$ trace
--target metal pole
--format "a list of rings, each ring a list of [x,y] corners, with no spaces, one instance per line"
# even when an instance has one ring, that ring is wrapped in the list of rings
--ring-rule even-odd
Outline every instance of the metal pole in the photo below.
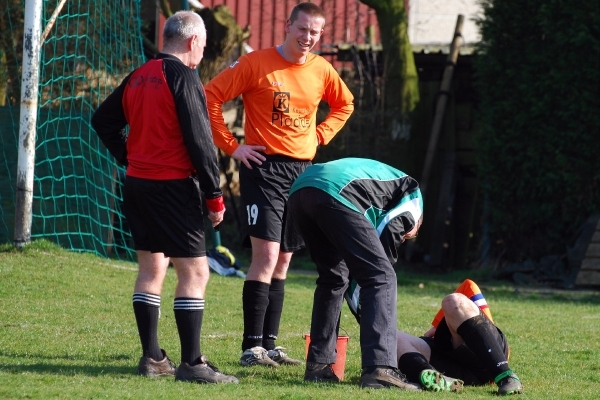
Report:
[[[42,0],[26,0],[25,7],[23,43],[22,78],[21,92],[18,161],[17,173],[14,246],[21,247],[31,241],[32,206],[33,192],[34,168],[38,94],[40,50]]]
[[[464,18],[460,13],[458,16],[453,39],[451,43],[451,47],[447,59],[438,96],[433,124],[425,161],[421,178],[419,184],[421,192],[425,194],[429,181],[429,177],[431,170],[436,149],[442,126],[447,100],[450,93],[452,78],[458,55],[462,38],[462,29]]]
[[[45,40],[53,26],[58,16],[67,0],[61,0],[48,21],[45,29],[42,35],[40,42],[40,46],[42,46]]]

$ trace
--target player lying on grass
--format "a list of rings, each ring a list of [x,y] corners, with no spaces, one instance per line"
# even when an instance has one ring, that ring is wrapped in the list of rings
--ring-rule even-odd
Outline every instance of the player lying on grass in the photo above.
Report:
[[[510,368],[508,363],[509,347],[505,336],[499,328],[495,326],[489,307],[476,283],[467,279],[457,288],[455,292],[444,297],[441,308],[432,322],[432,328],[421,337],[417,337],[398,330],[397,335],[398,368],[412,382],[419,382],[425,390],[436,391],[450,391],[457,392],[462,390],[463,385],[483,385],[494,381],[498,387],[498,395],[506,395],[523,393],[523,387],[518,377]],[[350,310],[360,322],[360,287],[353,280],[345,294]]]

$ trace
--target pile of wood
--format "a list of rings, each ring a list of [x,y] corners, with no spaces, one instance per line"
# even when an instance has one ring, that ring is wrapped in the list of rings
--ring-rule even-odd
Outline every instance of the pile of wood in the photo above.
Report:
[[[575,283],[578,286],[600,286],[600,219],[596,215],[594,219],[595,225],[595,229],[591,234],[584,257],[581,264]]]

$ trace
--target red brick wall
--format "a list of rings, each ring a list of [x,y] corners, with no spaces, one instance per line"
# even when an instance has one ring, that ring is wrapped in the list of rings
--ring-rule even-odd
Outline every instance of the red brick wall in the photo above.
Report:
[[[251,36],[248,44],[254,49],[268,48],[283,42],[285,33],[284,29],[285,23],[292,9],[300,1],[294,0],[202,0],[202,4],[209,8],[219,5],[227,5],[236,19],[238,24],[243,27],[250,25],[251,29]],[[330,45],[342,43],[364,43],[368,41],[365,36],[366,28],[370,25],[378,26],[375,11],[356,0],[314,0],[326,13],[326,23],[324,35],[314,49],[318,51],[328,51]],[[375,41],[379,43],[378,36]]]

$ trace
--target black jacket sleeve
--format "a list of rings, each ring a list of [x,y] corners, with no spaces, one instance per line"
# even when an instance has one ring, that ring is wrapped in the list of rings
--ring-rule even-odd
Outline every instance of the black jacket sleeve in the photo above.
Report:
[[[123,165],[127,166],[127,151],[126,147],[127,137],[125,129],[128,124],[124,112],[122,104],[122,99],[125,87],[131,75],[130,73],[122,82],[105,100],[94,113],[91,119],[91,124],[94,129],[103,143],[116,160]]]
[[[220,174],[218,169],[216,148],[213,142],[206,103],[206,97],[199,77],[196,71],[186,66],[178,60],[165,58],[163,64],[166,80],[173,95],[184,142],[198,177],[200,187],[206,198],[212,199],[223,195],[220,187]]]

